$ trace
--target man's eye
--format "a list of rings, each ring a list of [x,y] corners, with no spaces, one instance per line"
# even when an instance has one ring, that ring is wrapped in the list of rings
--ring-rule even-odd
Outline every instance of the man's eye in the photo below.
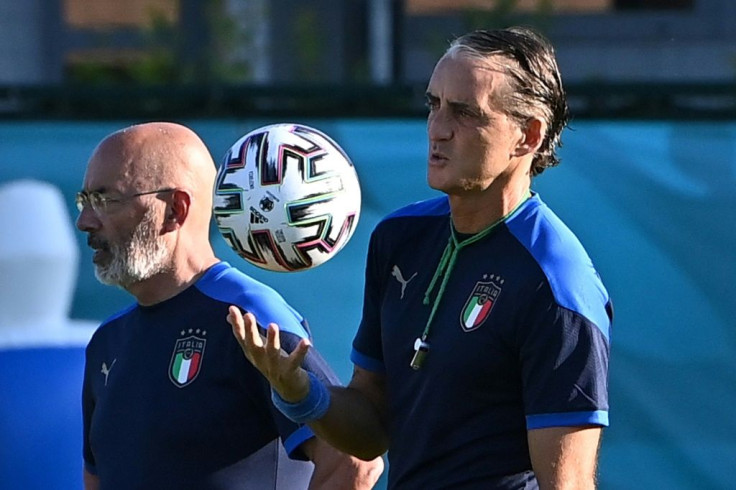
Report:
[[[92,194],[88,197],[92,205],[101,208],[106,208],[109,204],[113,203],[117,200],[100,194]]]
[[[439,105],[437,101],[430,100],[426,100],[425,103],[426,108],[431,111],[436,109],[438,106]]]

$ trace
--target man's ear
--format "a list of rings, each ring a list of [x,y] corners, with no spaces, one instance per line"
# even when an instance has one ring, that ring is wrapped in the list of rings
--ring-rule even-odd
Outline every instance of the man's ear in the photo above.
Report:
[[[171,193],[171,197],[166,210],[166,214],[164,220],[164,227],[166,231],[172,231],[183,224],[186,220],[189,213],[191,202],[191,197],[188,192],[184,190],[176,189]]]
[[[534,154],[538,150],[542,143],[546,134],[547,126],[543,120],[538,118],[530,118],[525,125],[521,126],[522,136],[516,146],[513,156],[520,157],[530,153]]]

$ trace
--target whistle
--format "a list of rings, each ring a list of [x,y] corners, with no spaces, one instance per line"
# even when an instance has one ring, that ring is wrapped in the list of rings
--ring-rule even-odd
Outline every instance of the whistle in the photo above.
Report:
[[[426,342],[420,338],[417,338],[415,342],[414,347],[415,352],[412,358],[410,365],[412,369],[417,370],[421,368],[429,351],[430,345]]]

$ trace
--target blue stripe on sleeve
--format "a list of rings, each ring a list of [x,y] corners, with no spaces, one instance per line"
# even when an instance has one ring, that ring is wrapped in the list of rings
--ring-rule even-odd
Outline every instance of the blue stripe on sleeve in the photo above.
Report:
[[[599,410],[597,411],[573,412],[563,413],[543,414],[531,415],[526,416],[527,429],[536,429],[554,427],[565,427],[574,426],[593,425],[608,426],[609,422],[608,411]]]
[[[371,357],[366,356],[357,351],[358,350],[353,349],[350,356],[352,362],[356,365],[368,371],[381,374],[385,374],[385,367],[383,362]]]

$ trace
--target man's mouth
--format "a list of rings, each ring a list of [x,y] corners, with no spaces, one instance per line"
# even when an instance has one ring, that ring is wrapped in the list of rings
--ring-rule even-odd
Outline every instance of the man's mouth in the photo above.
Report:
[[[448,160],[447,156],[443,153],[435,151],[431,151],[433,152],[430,152],[429,161],[430,164],[443,164],[447,162]]]
[[[87,241],[87,245],[93,250],[93,262],[98,263],[104,258],[105,254],[109,253],[109,248],[106,242],[100,239],[97,239],[93,237],[89,237]]]

